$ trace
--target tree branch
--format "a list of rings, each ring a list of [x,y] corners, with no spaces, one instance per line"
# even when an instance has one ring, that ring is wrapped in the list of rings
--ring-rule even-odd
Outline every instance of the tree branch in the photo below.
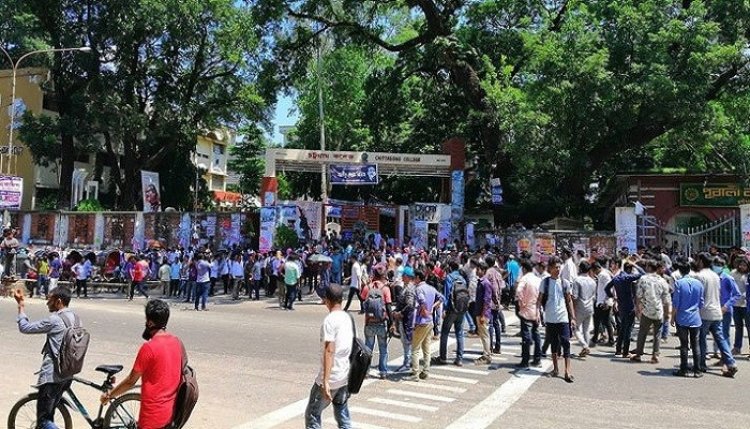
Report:
[[[711,101],[716,99],[731,81],[733,79],[738,76],[740,70],[750,65],[750,61],[746,61],[743,63],[734,65],[723,73],[714,81],[706,95],[706,101]]]

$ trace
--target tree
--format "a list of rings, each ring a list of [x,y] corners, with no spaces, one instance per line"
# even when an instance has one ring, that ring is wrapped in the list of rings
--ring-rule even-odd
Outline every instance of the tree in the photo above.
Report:
[[[190,153],[194,149],[198,133],[223,127],[239,128],[265,119],[268,112],[255,87],[257,63],[261,54],[251,13],[231,0],[170,0],[157,2],[129,0],[24,0],[19,6],[34,18],[37,29],[47,44],[54,47],[87,45],[93,47],[92,55],[57,57],[51,66],[59,117],[53,124],[44,124],[48,119],[28,119],[24,126],[30,133],[23,138],[37,155],[44,152],[32,148],[36,141],[49,142],[30,132],[46,129],[60,138],[60,151],[44,153],[49,158],[61,158],[61,202],[68,199],[70,178],[76,153],[86,150],[96,149],[101,152],[103,165],[109,166],[118,208],[133,209],[138,204],[140,191],[138,172],[142,169],[161,172],[165,206],[190,207],[195,173]]]

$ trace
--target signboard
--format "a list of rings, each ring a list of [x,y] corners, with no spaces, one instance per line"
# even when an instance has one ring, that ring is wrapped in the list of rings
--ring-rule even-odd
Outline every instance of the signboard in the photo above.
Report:
[[[289,202],[285,202],[280,206],[279,223],[284,224],[295,230],[299,238],[306,241],[316,240],[320,238],[321,228],[321,224],[322,202],[298,201],[293,203]]]
[[[379,183],[378,168],[377,164],[331,164],[329,167],[330,185],[375,185]]]
[[[159,174],[158,172],[154,172],[141,170],[141,175],[142,187],[141,185],[143,200],[143,212],[145,213],[161,211],[160,193]]]
[[[272,207],[262,207],[260,213],[260,223],[259,246],[259,251],[264,253],[271,251],[273,246],[274,234],[276,226],[276,209]]]
[[[637,219],[635,207],[616,207],[615,212],[616,237],[617,241],[617,249],[628,248],[631,253],[635,253],[637,246]]]
[[[419,165],[450,168],[450,155],[405,154],[372,152],[336,151],[303,150],[297,149],[273,149],[266,151],[267,156],[277,161],[310,161],[338,163],[381,163],[398,166],[411,167]]]
[[[681,183],[679,196],[680,206],[695,207],[736,207],[742,204],[746,204],[750,203],[750,188],[738,183],[724,183],[720,184],[710,183]]]
[[[412,239],[412,246],[417,249],[421,250],[425,249],[427,245],[428,233],[428,222],[418,220],[413,222]]]
[[[23,190],[23,178],[14,176],[0,176],[0,209],[19,210],[21,206]]]
[[[740,220],[741,232],[742,236],[741,239],[742,247],[750,248],[750,204],[744,204],[740,206]]]
[[[503,205],[503,189],[501,184],[501,180],[498,178],[493,178],[490,180],[491,196],[493,205]]]
[[[440,204],[416,203],[409,207],[409,215],[411,220],[416,221],[424,221],[430,223],[435,223],[439,222],[441,213]]]

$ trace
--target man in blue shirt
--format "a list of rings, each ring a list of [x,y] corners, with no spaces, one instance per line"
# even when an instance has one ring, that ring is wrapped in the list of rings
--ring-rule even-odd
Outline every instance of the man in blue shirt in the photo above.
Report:
[[[503,306],[507,309],[509,302],[514,300],[515,295],[515,286],[517,282],[521,275],[521,269],[520,264],[516,261],[515,256],[511,254],[506,264],[507,276],[507,294],[504,300]]]
[[[342,276],[344,259],[344,255],[341,250],[340,247],[336,246],[331,256],[332,261],[330,271],[330,282],[341,285],[342,280]]]
[[[677,327],[677,332],[680,342],[680,368],[672,373],[676,376],[688,377],[688,349],[692,350],[693,365],[692,370],[694,378],[699,378],[703,375],[699,368],[700,360],[700,349],[698,345],[698,338],[702,324],[700,310],[704,305],[704,288],[702,283],[696,279],[688,276],[690,268],[687,262],[682,258],[673,265],[679,270],[682,278],[676,281],[672,301],[672,325]]]
[[[618,304],[617,308],[620,319],[620,327],[618,331],[615,352],[615,356],[622,355],[623,358],[629,358],[630,347],[630,343],[635,320],[635,282],[641,278],[645,273],[641,268],[635,265],[630,258],[624,265],[624,269],[613,273],[613,277],[609,284],[605,287],[605,292],[608,298],[616,298]],[[616,292],[613,294],[612,289]]]
[[[426,278],[426,274],[420,270],[415,270],[415,277],[418,284],[416,288],[416,306],[414,317],[414,331],[412,337],[412,356],[411,360],[412,368],[412,376],[411,381],[415,381],[424,380],[428,378],[431,360],[430,358],[433,322],[432,314],[434,309],[438,307],[444,302],[444,298],[436,289],[425,282]],[[420,367],[420,361],[423,357],[424,366]]]
[[[741,295],[735,280],[731,275],[726,273],[726,261],[718,257],[713,260],[712,269],[720,276],[720,302],[722,309],[722,321],[721,325],[724,338],[729,342],[730,334],[730,327],[732,322],[734,305],[740,299]],[[718,353],[718,347],[714,344],[714,352]]]

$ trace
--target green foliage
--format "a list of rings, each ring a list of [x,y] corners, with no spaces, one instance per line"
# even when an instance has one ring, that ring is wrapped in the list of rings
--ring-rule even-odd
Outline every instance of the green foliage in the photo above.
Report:
[[[95,199],[85,199],[78,202],[76,207],[76,211],[85,212],[98,212],[105,211],[105,209],[99,201]]]
[[[264,173],[264,156],[267,143],[260,129],[254,126],[244,129],[241,140],[229,149],[232,156],[228,163],[228,168],[236,173],[240,174],[240,181],[238,189],[234,192],[251,195],[259,193],[259,185]]]
[[[295,230],[286,225],[282,224],[277,227],[274,234],[274,247],[278,249],[296,249],[299,244],[299,239]]]

